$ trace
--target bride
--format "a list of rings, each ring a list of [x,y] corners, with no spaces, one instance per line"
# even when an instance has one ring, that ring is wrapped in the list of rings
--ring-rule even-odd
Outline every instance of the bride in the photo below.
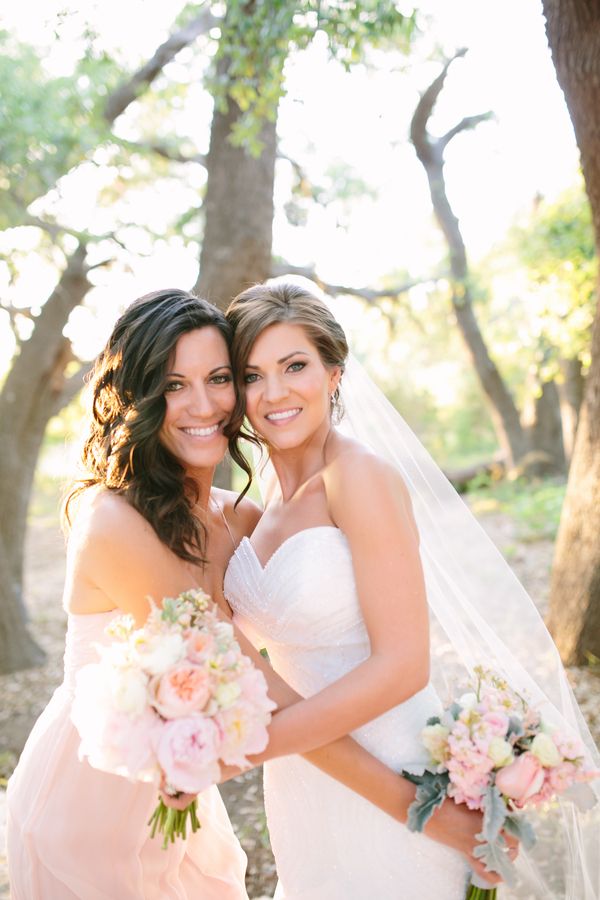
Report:
[[[461,578],[473,579],[471,571],[457,572],[460,557],[483,550],[474,567],[488,565],[488,548],[478,533],[474,546],[459,547],[456,561],[448,548],[470,538],[471,523],[457,534],[447,513],[455,500],[430,502],[417,530],[409,491],[399,471],[405,470],[415,502],[423,506],[420,459],[404,464],[411,451],[406,444],[391,447],[392,464],[334,426],[340,415],[340,391],[348,350],[344,332],[323,302],[301,286],[271,282],[247,289],[232,302],[227,315],[234,328],[232,359],[239,385],[238,422],[246,414],[258,441],[267,447],[274,474],[265,496],[266,508],[250,539],[244,537],[229,563],[224,588],[237,624],[258,648],[265,648],[274,670],[306,700],[278,713],[271,729],[264,779],[268,825],[280,880],[277,896],[290,900],[343,900],[464,897],[466,874],[461,856],[394,821],[290,752],[309,750],[348,733],[396,771],[427,762],[418,736],[427,719],[439,711],[441,702],[431,683],[429,605],[436,616],[431,626],[446,633],[436,646],[457,653],[461,664],[496,663],[516,687],[530,689],[532,699],[563,718],[575,709],[558,664],[558,692],[549,699],[539,686],[551,690],[532,661],[536,681],[501,643],[488,637],[489,628],[461,592]],[[596,890],[588,873],[576,815],[566,827],[572,840],[568,891],[559,896],[592,898]],[[549,639],[540,620],[520,587],[508,586],[527,615],[522,623],[529,636],[543,632],[541,651],[547,651]],[[538,896],[553,895],[531,858],[521,865]],[[396,437],[385,415],[373,421],[374,446]],[[497,609],[492,589],[489,624],[504,612],[510,626],[513,607],[508,597]],[[367,422],[374,412],[371,401],[357,412]],[[441,666],[446,677],[451,671],[450,657]],[[478,624],[475,637],[468,632],[472,621]]]

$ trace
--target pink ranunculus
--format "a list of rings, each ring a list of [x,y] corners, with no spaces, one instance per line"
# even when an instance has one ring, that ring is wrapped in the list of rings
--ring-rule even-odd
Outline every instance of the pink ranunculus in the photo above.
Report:
[[[517,806],[522,806],[528,799],[539,792],[544,782],[544,770],[539,761],[533,754],[526,752],[516,758],[514,762],[500,770],[496,776],[496,785],[502,794],[514,800]]]
[[[220,770],[217,760],[220,735],[218,727],[211,718],[199,715],[174,719],[164,723],[155,745],[157,759],[164,773],[167,784],[180,791],[191,793],[200,793],[219,780]]]
[[[241,674],[238,681],[241,690],[241,694],[244,699],[266,712],[270,711],[276,708],[276,704],[268,697],[266,680],[262,672],[258,669],[251,667]]]
[[[509,725],[509,717],[501,712],[489,712],[484,715],[483,720],[489,728],[493,735],[503,737],[506,735]]]
[[[153,704],[159,713],[167,719],[189,716],[204,709],[211,695],[211,680],[210,675],[203,667],[184,661],[174,666],[162,675],[154,678],[151,683],[150,690]]]
[[[246,766],[248,761],[246,757],[261,752],[265,748],[268,742],[267,725],[270,719],[270,715],[259,716],[254,706],[242,699],[232,707],[223,710],[214,718],[221,732],[219,755],[226,765]]]
[[[187,654],[188,660],[195,663],[204,663],[215,651],[215,641],[211,634],[196,629],[191,632],[186,642]]]

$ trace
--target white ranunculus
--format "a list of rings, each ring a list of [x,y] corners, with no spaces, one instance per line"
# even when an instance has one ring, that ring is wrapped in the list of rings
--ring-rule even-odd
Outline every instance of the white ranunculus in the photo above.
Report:
[[[148,637],[141,634],[134,640],[134,651],[138,662],[149,675],[161,675],[186,656],[186,646],[181,634],[177,632],[153,635]]]
[[[472,709],[476,706],[478,701],[475,692],[469,692],[464,694],[459,698],[458,703],[461,708],[469,710]]]
[[[537,734],[534,738],[530,747],[530,751],[539,761],[544,767],[553,767],[558,765],[561,761],[561,755],[551,737],[547,734],[542,732]]]
[[[241,693],[241,688],[237,682],[232,682],[228,683],[225,683],[218,686],[215,693],[215,698],[220,708],[225,709],[229,707],[237,700]]]
[[[147,678],[143,672],[136,668],[129,667],[110,670],[110,690],[113,706],[116,711],[132,716],[139,716],[147,706]]]
[[[508,765],[513,761],[514,757],[511,744],[507,741],[497,736],[490,741],[488,750],[488,754],[495,767],[500,768]]]

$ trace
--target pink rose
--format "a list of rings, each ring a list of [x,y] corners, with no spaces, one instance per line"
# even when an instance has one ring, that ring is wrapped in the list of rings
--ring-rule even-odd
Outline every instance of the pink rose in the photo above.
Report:
[[[188,660],[194,663],[204,663],[215,651],[215,642],[213,636],[206,632],[195,630],[191,631],[186,643],[187,653]]]
[[[220,734],[218,728],[212,719],[205,716],[197,715],[184,718],[178,718],[166,721],[156,741],[156,756],[168,784],[177,790],[189,793],[200,793],[219,780],[220,770],[217,760]]]
[[[532,754],[528,752],[517,757],[514,762],[500,770],[496,776],[496,785],[503,794],[514,800],[517,806],[522,806],[531,797],[539,792],[544,782],[544,771],[538,759]]]
[[[203,710],[211,695],[211,681],[209,673],[203,668],[192,663],[182,662],[173,667],[162,675],[154,678],[151,683],[150,690],[153,697],[153,704],[159,713],[168,720],[189,715]]]

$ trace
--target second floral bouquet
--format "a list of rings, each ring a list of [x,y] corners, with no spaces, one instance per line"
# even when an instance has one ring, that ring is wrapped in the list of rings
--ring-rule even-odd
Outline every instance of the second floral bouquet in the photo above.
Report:
[[[438,716],[431,718],[420,735],[430,757],[431,765],[421,773],[404,771],[404,775],[417,785],[416,798],[409,809],[408,826],[413,831],[422,831],[429,818],[447,797],[483,813],[483,827],[475,853],[489,869],[499,873],[508,884],[515,883],[503,833],[513,834],[527,850],[536,841],[533,829],[521,811],[528,807],[539,806],[552,800],[576,783],[590,781],[600,775],[587,764],[583,747],[577,739],[543,721],[541,715],[500,676],[492,671],[476,667],[472,687]],[[497,891],[473,879],[466,900],[494,900]]]
[[[247,756],[263,751],[268,742],[267,728],[275,704],[268,698],[265,677],[241,651],[230,624],[219,619],[215,605],[202,590],[191,590],[152,608],[144,627],[136,629],[131,616],[120,616],[110,623],[108,633],[114,642],[98,648],[100,660],[83,668],[78,675],[72,718],[81,738],[80,755],[96,768],[134,780],[165,784],[168,791],[198,794],[220,780],[220,764],[243,767],[248,763]],[[194,832],[199,826],[195,800],[182,812],[168,807],[160,799],[151,820],[152,834],[163,833],[165,846],[177,836],[185,837],[188,823]]]

